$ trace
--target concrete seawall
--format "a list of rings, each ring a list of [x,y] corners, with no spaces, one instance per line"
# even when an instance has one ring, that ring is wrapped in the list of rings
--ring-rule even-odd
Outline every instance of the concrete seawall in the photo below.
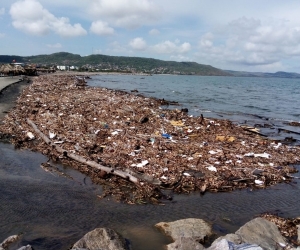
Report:
[[[20,76],[14,76],[13,78],[11,77],[0,77],[0,92],[8,86],[14,83],[18,82],[22,80],[22,77]]]

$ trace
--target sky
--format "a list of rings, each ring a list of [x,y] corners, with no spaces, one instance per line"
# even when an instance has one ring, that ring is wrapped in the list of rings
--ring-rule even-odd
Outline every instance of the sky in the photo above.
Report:
[[[131,56],[152,58],[171,61],[191,61],[216,67],[221,69],[256,72],[272,72],[283,71],[300,73],[300,1],[292,0],[162,0],[0,0],[0,55],[13,55],[28,56],[61,52],[67,52],[85,56],[93,54],[100,54],[116,56]]]

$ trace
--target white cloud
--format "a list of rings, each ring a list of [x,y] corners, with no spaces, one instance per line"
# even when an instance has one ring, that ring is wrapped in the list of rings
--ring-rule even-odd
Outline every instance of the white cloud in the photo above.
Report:
[[[46,9],[36,0],[21,0],[12,4],[10,11],[11,16],[13,20],[13,26],[17,29],[21,30],[27,33],[34,35],[45,35],[51,32],[51,31],[63,37],[72,37],[86,35],[87,33],[80,24],[76,24],[72,25],[69,23],[69,19],[65,17],[57,18]]]
[[[160,31],[156,29],[151,29],[149,32],[149,34],[153,36],[161,34],[160,33]]]
[[[200,42],[200,46],[203,48],[211,48],[213,45],[213,38],[214,38],[213,34],[209,32],[210,33],[207,33],[201,37]]]
[[[160,15],[160,10],[158,5],[154,4],[154,1],[146,0],[89,0],[90,3],[89,8],[90,13],[96,18],[104,19],[110,23],[116,26],[120,27],[131,28],[130,29],[139,27],[143,25],[148,24],[155,23],[159,19]]]
[[[141,51],[146,49],[147,48],[147,44],[146,42],[143,38],[139,37],[136,37],[138,38],[133,38],[135,39],[131,40],[129,44],[132,49],[137,50],[141,50]]]
[[[174,43],[168,40],[158,44],[157,44],[151,47],[156,53],[163,54],[170,54],[174,53],[183,54],[188,52],[191,50],[191,46],[190,43],[185,42],[180,45],[177,45],[176,42]]]
[[[192,60],[188,57],[182,55],[178,55],[176,56],[171,56],[170,59],[175,61],[182,62],[188,62]]]
[[[57,48],[62,48],[62,45],[59,43],[55,43],[57,44],[47,44],[47,47],[52,48],[59,49]]]
[[[269,64],[271,68],[280,67],[282,61],[289,57],[300,57],[300,46],[298,41],[300,40],[300,26],[295,26],[286,21],[282,20],[269,19],[265,20],[260,20],[243,17],[232,21],[223,29],[224,33],[207,33],[200,38],[198,57],[209,61],[214,65],[218,65],[221,61],[225,66],[226,62],[236,65],[241,65],[254,67],[263,66],[265,70]]]
[[[102,36],[113,35],[114,33],[114,29],[110,27],[109,26],[106,22],[103,22],[99,20],[100,21],[92,22],[91,28],[90,26],[90,31],[95,34]]]

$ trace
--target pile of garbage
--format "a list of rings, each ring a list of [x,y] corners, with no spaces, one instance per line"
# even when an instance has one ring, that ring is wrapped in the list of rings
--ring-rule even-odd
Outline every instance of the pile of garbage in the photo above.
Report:
[[[286,145],[281,142],[269,140],[250,128],[238,126],[227,120],[208,119],[202,116],[196,117],[189,115],[187,109],[165,109],[160,106],[167,101],[153,98],[146,98],[138,94],[87,86],[74,75],[46,75],[34,78],[33,83],[24,90],[18,99],[16,106],[6,117],[0,128],[2,135],[10,135],[12,143],[19,147],[32,149],[47,155],[53,160],[67,164],[91,177],[95,183],[105,184],[102,196],[111,195],[118,200],[130,203],[160,202],[161,199],[172,199],[170,193],[189,193],[195,191],[203,193],[207,191],[228,191],[244,188],[262,188],[281,182],[290,182],[297,170],[293,165],[300,161],[300,148],[296,146]]]

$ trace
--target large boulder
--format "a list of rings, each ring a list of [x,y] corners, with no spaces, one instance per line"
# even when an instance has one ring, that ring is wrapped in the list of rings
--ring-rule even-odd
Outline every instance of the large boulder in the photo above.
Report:
[[[213,245],[224,239],[237,245],[241,244],[243,243],[241,237],[238,235],[234,234],[230,233],[232,234],[228,234],[224,236],[221,236],[214,241],[212,245]]]
[[[166,235],[171,237],[174,241],[173,243],[168,245],[167,248],[168,250],[175,249],[187,249],[185,250],[191,249],[195,250],[196,249],[201,250],[205,248],[198,242],[203,242],[206,237],[212,235],[212,226],[208,223],[201,219],[191,218],[187,219],[183,219],[172,222],[161,222],[155,225],[155,226],[163,231]]]
[[[92,231],[86,234],[78,241],[73,245],[72,250],[105,250],[128,250],[130,249],[125,239],[113,230],[108,228],[97,228]]]
[[[285,246],[286,244],[285,238],[281,235],[277,227],[274,223],[262,218],[256,218],[248,222],[238,230],[235,234],[240,236],[243,242],[252,244],[256,244],[260,246],[264,249],[277,249],[279,245],[280,246]]]
[[[14,243],[15,244],[20,241],[23,235],[21,234],[17,234],[19,235],[13,235],[8,237],[1,243],[0,244],[0,250],[4,250],[11,249],[11,247]],[[32,247],[29,245],[25,246],[21,246],[23,247],[16,249],[19,250],[32,250]]]
[[[172,243],[167,245],[167,250],[203,250],[205,249],[203,245],[196,241],[190,238],[186,238],[182,237],[182,238],[176,240]]]

